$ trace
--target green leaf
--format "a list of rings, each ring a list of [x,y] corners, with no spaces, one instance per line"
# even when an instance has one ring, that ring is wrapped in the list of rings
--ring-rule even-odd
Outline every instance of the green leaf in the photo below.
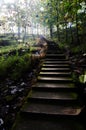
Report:
[[[79,76],[79,80],[81,83],[85,83],[86,81],[86,71],[85,74],[83,74]]]

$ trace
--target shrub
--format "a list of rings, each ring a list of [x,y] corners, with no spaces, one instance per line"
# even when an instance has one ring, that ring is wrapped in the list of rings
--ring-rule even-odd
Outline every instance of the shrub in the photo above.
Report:
[[[30,54],[27,53],[22,56],[17,55],[17,54],[14,56],[9,56],[7,59],[2,56],[0,60],[0,79],[5,78],[8,76],[9,77],[12,79],[16,80],[22,76],[25,72],[27,72],[30,66],[31,61],[30,58]]]

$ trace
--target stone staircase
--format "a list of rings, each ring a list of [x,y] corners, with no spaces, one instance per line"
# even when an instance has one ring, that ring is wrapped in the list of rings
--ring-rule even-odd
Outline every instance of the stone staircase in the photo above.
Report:
[[[13,130],[85,130],[85,128],[82,121],[80,120],[79,116],[83,108],[83,104],[80,102],[78,92],[77,94],[77,89],[74,84],[71,78],[71,73],[69,64],[65,57],[65,56],[57,47],[54,43],[53,43],[49,45],[48,51],[44,60],[43,63],[41,70],[39,74],[38,79],[36,84],[32,86],[32,89],[30,93],[29,93],[26,101],[21,109],[21,110],[17,118],[17,120],[13,128]]]

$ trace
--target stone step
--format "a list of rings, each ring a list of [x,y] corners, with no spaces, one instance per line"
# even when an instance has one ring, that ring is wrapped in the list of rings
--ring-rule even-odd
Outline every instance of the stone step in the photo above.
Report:
[[[70,62],[66,59],[61,59],[57,57],[58,58],[49,58],[45,57],[45,59],[44,57],[45,61],[67,61]]]
[[[61,51],[54,50],[54,52],[50,50],[49,51],[48,49],[47,54],[64,54],[62,53],[61,52]]]
[[[46,51],[52,52],[56,51],[60,51],[61,52],[60,50],[57,50],[57,46],[50,45],[49,47],[48,45],[48,50]],[[52,48],[53,46],[54,50]]]
[[[46,58],[53,58],[64,59],[65,57],[65,55],[63,54],[46,54]]]
[[[66,89],[70,88],[68,89],[75,88],[75,85],[72,83],[63,83],[65,84],[61,83],[49,83],[51,82],[45,83],[41,81],[42,82],[38,82],[31,87],[37,88],[35,87],[42,88],[46,88],[51,89],[49,88],[54,89],[55,88],[56,90],[56,88],[58,89],[63,88],[65,89],[68,88]]]
[[[62,106],[52,103],[54,104],[49,103],[33,102],[35,101],[31,102],[29,101],[25,103],[21,110],[21,112],[29,114],[31,114],[31,113],[35,115],[36,114],[40,115],[41,117],[42,113],[44,115],[48,115],[63,116],[75,116],[79,115],[83,107],[82,106],[74,105],[70,105],[69,107],[69,103],[67,106],[67,104],[61,105]]]
[[[46,68],[42,67],[41,70],[43,72],[70,72],[70,68],[59,68],[61,67],[57,68],[59,67],[56,68],[52,67]]]
[[[56,45],[51,45],[49,46],[48,47],[48,51],[52,52],[53,50],[53,52],[56,51],[60,51],[61,52],[59,48],[58,50]]]
[[[45,100],[58,101],[56,102],[60,101],[61,103],[61,101],[65,102],[66,101],[71,101],[69,102],[73,101],[73,103],[76,99],[77,101],[78,96],[79,95],[73,92],[66,92],[52,91],[47,90],[49,91],[47,91],[43,90],[45,91],[37,90],[32,90],[32,93],[30,97],[28,98],[31,99],[29,98],[37,100],[38,99],[39,100],[43,100],[44,99]]]
[[[46,76],[44,77],[50,76],[54,77],[59,76],[65,76],[63,77],[71,76],[71,72],[41,72],[40,71],[39,76]]]
[[[77,88],[75,87],[73,83],[65,83],[63,84],[62,82],[58,83],[54,82],[55,83],[51,82],[48,82],[48,83],[41,80],[42,81],[38,81],[36,84],[32,85],[32,90],[35,90],[40,91],[38,90],[43,91],[49,91],[54,92],[52,91],[57,91],[60,92],[58,91],[63,92],[77,92]]]
[[[32,117],[32,114],[22,113],[19,117],[18,115],[17,121],[12,130],[85,130],[84,126],[83,125],[79,120],[78,122],[76,118],[75,120],[75,116],[71,118],[62,117],[58,117],[58,118],[54,116],[54,117],[48,115],[47,117],[47,115],[45,116],[39,115],[35,116],[33,115]]]
[[[71,78],[65,77],[48,77],[38,76],[38,81],[46,82],[50,83],[48,82],[54,82],[59,83],[60,82],[65,83],[69,83],[67,82],[72,83],[73,82]]]
[[[54,51],[53,49],[49,49],[48,47],[47,53],[51,54],[49,53],[56,53],[54,52],[58,53],[63,54],[63,51],[59,50],[57,50],[57,47],[54,47]]]
[[[67,68],[65,67],[69,68],[71,67],[67,64],[43,64],[42,66],[47,68],[50,67],[56,68],[56,67],[60,68],[58,67],[63,68]]]
[[[59,50],[58,45],[55,43],[50,43],[49,42],[48,47],[52,47],[52,46],[56,48],[58,50]]]
[[[56,59],[58,60],[52,59],[54,60],[47,60],[47,59],[42,63],[47,64],[69,64],[69,61],[64,60],[60,60]]]

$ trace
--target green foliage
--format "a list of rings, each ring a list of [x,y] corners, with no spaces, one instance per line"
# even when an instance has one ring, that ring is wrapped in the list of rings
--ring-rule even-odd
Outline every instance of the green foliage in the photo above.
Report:
[[[85,73],[79,76],[79,81],[82,83],[86,83],[86,71]]]
[[[86,27],[85,29],[86,14],[86,10],[85,12],[86,6],[86,1],[84,0],[57,0],[59,1],[55,0],[47,0],[45,5],[45,2],[43,8],[44,6],[43,18],[46,24],[50,29],[51,25],[50,27],[51,24],[54,31],[55,28],[55,32],[57,28],[57,33],[56,37],[58,36],[59,41],[61,42],[65,42],[69,44],[72,43],[79,42],[79,44],[81,44],[85,41]],[[71,23],[71,28],[69,24],[69,23]],[[43,0],[42,3],[43,5]],[[62,35],[61,33],[62,31]]]
[[[7,77],[12,78],[10,79],[16,80],[20,78],[24,74],[28,72],[31,66],[31,55],[30,51],[32,50],[31,48],[33,47],[29,47],[32,46],[34,43],[34,41],[29,41],[29,46],[25,45],[26,44],[17,44],[9,46],[5,46],[0,48],[0,55],[1,53],[0,60],[0,80],[5,79]],[[11,51],[13,54],[14,50],[16,52],[15,54],[9,55]],[[24,50],[24,52],[19,52],[20,49],[20,51]],[[29,48],[29,53],[28,51]]]
[[[3,57],[1,57],[0,62],[0,78],[2,78],[6,76],[7,70],[5,62],[5,58]]]
[[[14,57],[15,65],[11,67],[14,67],[12,68],[12,75],[11,78],[16,79],[20,78],[21,76],[23,76],[24,73],[26,73],[28,70],[30,66],[30,59],[29,58],[30,58],[28,54],[25,55],[21,57],[18,56],[16,58]],[[16,59],[16,60],[15,60]]]
[[[0,79],[2,79],[8,76],[9,77],[12,79],[16,80],[20,78],[22,75],[23,77],[23,74],[27,72],[29,68],[31,63],[30,54],[26,53],[28,54],[26,54],[22,56],[14,55],[16,56],[9,56],[7,59],[2,56],[0,60]]]
[[[82,53],[86,52],[86,44],[84,42],[83,44],[75,46],[72,47],[71,45],[70,51],[74,53],[77,53],[82,52]]]

